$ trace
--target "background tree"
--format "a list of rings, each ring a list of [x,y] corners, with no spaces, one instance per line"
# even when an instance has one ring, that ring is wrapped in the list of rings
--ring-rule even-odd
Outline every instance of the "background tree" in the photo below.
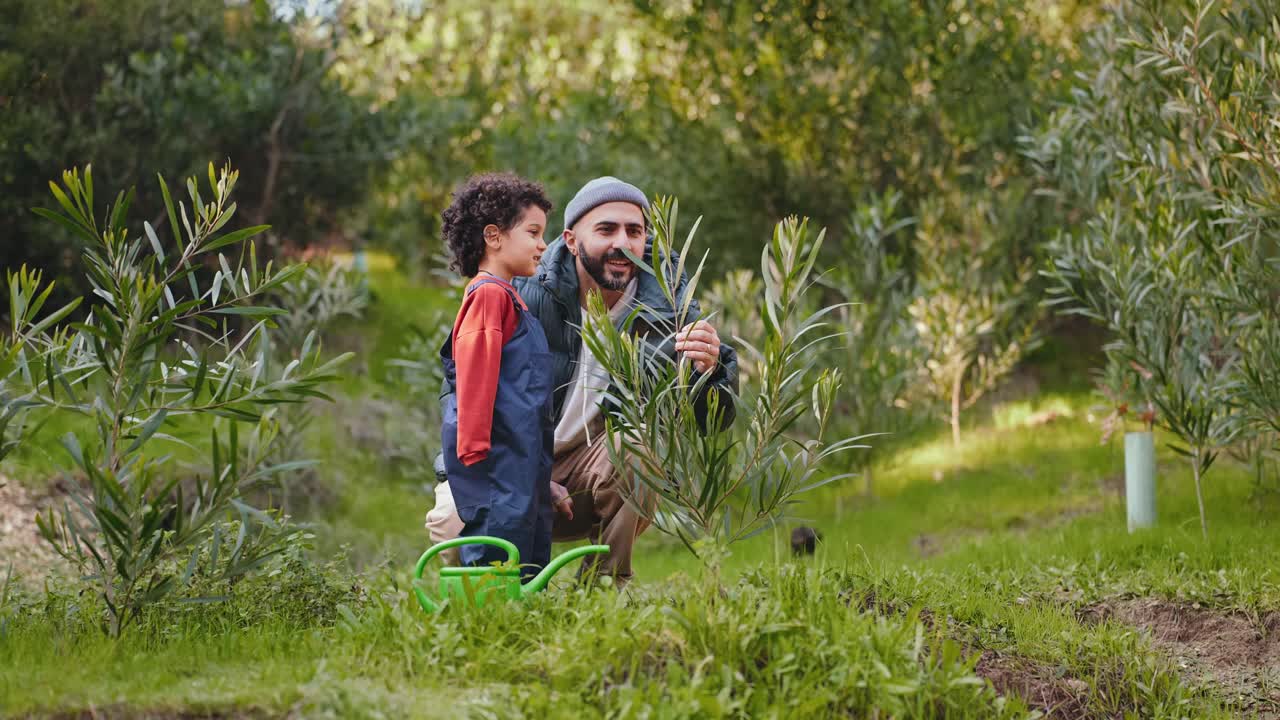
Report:
[[[916,219],[900,216],[901,195],[893,191],[869,198],[851,213],[838,254],[852,260],[834,264],[821,275],[820,282],[837,293],[843,302],[836,311],[834,325],[842,331],[840,342],[835,343],[829,362],[841,369],[843,381],[835,412],[855,433],[879,433],[873,448],[846,457],[862,475],[867,495],[873,491],[872,462],[876,455],[919,425],[924,414],[911,404],[923,358],[920,337],[907,312],[917,289],[908,269],[912,249],[910,232]]]
[[[346,230],[344,213],[365,199],[374,169],[383,167],[402,138],[391,112],[370,113],[367,102],[345,90],[331,69],[343,26],[320,19],[285,21],[266,0],[230,5],[220,0],[129,0],[111,4],[30,0],[2,0],[0,14],[7,19],[0,34],[0,166],[0,265],[13,269],[25,261],[47,269],[68,294],[80,287],[79,259],[85,241],[54,224],[38,222],[28,211],[46,198],[46,179],[76,163],[93,163],[102,184],[120,187],[151,171],[179,177],[201,170],[210,156],[228,160],[245,172],[236,222],[273,225],[258,249],[305,245]],[[150,218],[163,244],[171,248],[177,243],[157,217]],[[158,207],[160,198],[146,186],[137,198],[141,206]]]
[[[1017,135],[1035,120],[1032,108],[1057,97],[1074,50],[1065,28],[1089,21],[1092,3],[1060,2],[1038,4],[1034,9],[1010,0],[971,0],[960,3],[875,3],[814,1],[764,4],[739,0],[704,0],[676,5],[637,0],[633,4],[656,29],[666,50],[660,71],[672,80],[653,85],[661,103],[687,124],[708,125],[719,135],[713,167],[733,168],[738,192],[715,203],[704,202],[696,189],[673,188],[690,205],[705,213],[712,232],[742,217],[769,223],[792,211],[838,230],[862,193],[899,190],[905,215],[920,215],[920,203],[929,197],[942,201],[941,221],[951,229],[966,224],[967,193],[986,189],[999,197],[1025,183],[1029,173],[1017,151]],[[1040,226],[1029,222],[1003,233],[1024,254],[1036,243]],[[717,246],[728,243],[711,235]]]
[[[1280,61],[1267,41],[1274,30],[1274,13],[1262,4],[1146,3],[1117,9],[1089,41],[1094,64],[1073,94],[1073,99],[1029,145],[1028,152],[1057,183],[1060,203],[1083,218],[1082,227],[1058,240],[1050,275],[1057,283],[1058,301],[1107,325],[1117,336],[1110,358],[1140,368],[1159,411],[1159,422],[1182,440],[1179,450],[1190,457],[1206,533],[1201,481],[1220,450],[1274,431],[1276,360],[1277,273],[1277,191],[1280,187],[1280,153],[1263,119],[1274,114]]]
[[[1050,276],[1060,284],[1054,291],[1076,311],[1107,325],[1116,337],[1106,348],[1110,364],[1133,368],[1139,373],[1141,392],[1157,407],[1156,421],[1182,441],[1173,448],[1189,458],[1196,487],[1203,533],[1208,536],[1201,481],[1220,451],[1236,438],[1239,422],[1231,399],[1231,386],[1237,381],[1241,357],[1214,288],[1206,285],[1203,264],[1209,261],[1195,233],[1198,222],[1170,227],[1171,213],[1158,213],[1151,223],[1140,213],[1122,227],[1100,220],[1083,230],[1078,238],[1063,239]]]
[[[1039,344],[1037,328],[1041,315],[1032,281],[1034,272],[1030,263],[1009,257],[1007,238],[993,232],[1004,227],[995,208],[976,199],[970,212],[974,220],[966,232],[952,235],[929,205],[916,229],[922,266],[917,276],[918,290],[908,309],[920,341],[923,360],[916,397],[934,407],[941,407],[950,424],[954,446],[961,442],[960,414],[975,404],[1013,370],[1024,355]]]
[[[541,179],[554,197],[567,198],[588,178],[606,171],[680,197],[707,218],[700,233],[731,264],[754,264],[755,247],[736,228],[774,223],[789,211],[807,215],[842,234],[845,218],[865,192],[898,189],[906,215],[914,215],[925,197],[945,197],[949,224],[963,224],[964,192],[987,188],[999,196],[1031,177],[1015,139],[1045,101],[1058,96],[1075,53],[1070,31],[1092,18],[1092,3],[1062,0],[1027,11],[1021,3],[993,0],[913,7],[890,3],[805,2],[760,7],[758,3],[711,1],[681,5],[578,0],[543,4],[520,0],[478,6],[456,0],[424,6],[384,1],[343,5],[347,28],[334,70],[355,93],[412,107],[424,141],[406,147],[378,191],[377,212],[397,207],[398,218],[424,228],[415,234],[381,223],[378,235],[394,232],[407,249],[434,231],[431,218],[446,202],[451,187],[473,170],[509,169]],[[1007,235],[1025,255],[1043,238],[1029,218]]]

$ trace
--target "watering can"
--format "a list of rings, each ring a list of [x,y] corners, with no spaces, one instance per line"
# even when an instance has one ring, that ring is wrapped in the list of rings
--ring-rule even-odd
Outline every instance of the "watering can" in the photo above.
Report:
[[[491,601],[520,600],[529,595],[544,589],[552,576],[571,561],[589,554],[606,553],[610,549],[608,545],[589,545],[575,548],[556,557],[536,576],[523,585],[520,580],[519,551],[513,544],[500,538],[485,536],[455,538],[432,546],[418,560],[414,574],[414,581],[420,580],[430,559],[445,550],[467,544],[484,544],[496,546],[506,551],[509,562],[503,566],[471,567],[448,567],[440,569],[440,598],[479,608]],[[428,613],[438,612],[442,607],[431,599],[415,582],[413,590],[419,604]]]

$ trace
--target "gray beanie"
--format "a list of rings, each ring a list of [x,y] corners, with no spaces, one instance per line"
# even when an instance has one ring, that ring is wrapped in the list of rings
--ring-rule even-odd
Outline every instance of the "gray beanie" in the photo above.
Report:
[[[565,208],[565,230],[570,229],[583,216],[600,205],[611,202],[628,202],[636,205],[646,212],[650,209],[649,203],[644,193],[636,187],[611,176],[604,176],[592,180],[583,186]]]

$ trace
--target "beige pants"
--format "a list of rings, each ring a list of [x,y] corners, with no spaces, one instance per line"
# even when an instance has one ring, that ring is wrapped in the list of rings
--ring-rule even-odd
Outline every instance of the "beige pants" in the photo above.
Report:
[[[605,437],[598,437],[594,443],[585,445],[553,458],[552,481],[566,487],[573,502],[573,520],[567,520],[557,513],[553,524],[553,541],[584,539],[611,546],[609,554],[590,556],[584,563],[579,573],[592,571],[611,576],[619,588],[632,578],[631,558],[635,540],[650,524],[633,505],[637,498],[623,474],[616,471],[610,460]],[[457,537],[464,525],[458,516],[447,483],[435,486],[436,504],[426,515],[426,527],[434,544]],[[456,550],[442,552],[446,563],[457,564]]]
[[[433,545],[458,537],[465,524],[458,516],[448,483],[437,483],[435,487],[435,504],[426,515],[425,525]],[[446,565],[458,565],[460,561],[458,548],[451,548],[440,553],[440,557]]]

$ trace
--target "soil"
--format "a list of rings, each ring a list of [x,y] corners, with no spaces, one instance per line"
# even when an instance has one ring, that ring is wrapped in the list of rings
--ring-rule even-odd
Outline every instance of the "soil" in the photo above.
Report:
[[[1195,684],[1211,684],[1217,686],[1226,698],[1262,718],[1280,718],[1280,611],[1257,616],[1202,607],[1155,598],[1134,598],[1095,604],[1081,611],[1081,620],[1095,622],[1110,620],[1139,628],[1149,636],[1153,645],[1171,656],[1188,682]]]
[[[66,494],[66,489],[59,481],[42,490],[33,490],[4,476],[0,476],[0,585],[11,568],[15,579],[28,585],[38,586],[41,579],[52,571],[65,571],[69,567],[39,535],[36,523],[36,516],[61,500]]]
[[[1044,717],[1056,719],[1090,718],[1088,703],[1090,688],[1087,682],[1066,676],[1062,669],[1032,662],[1024,658],[983,650],[975,672],[989,682],[1001,696],[1015,696],[1023,700],[1029,707],[1042,713]]]

